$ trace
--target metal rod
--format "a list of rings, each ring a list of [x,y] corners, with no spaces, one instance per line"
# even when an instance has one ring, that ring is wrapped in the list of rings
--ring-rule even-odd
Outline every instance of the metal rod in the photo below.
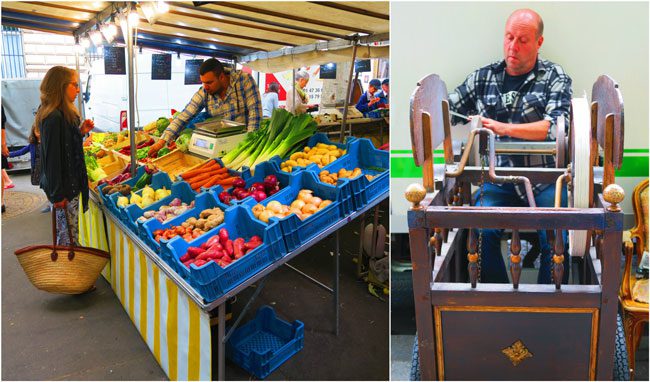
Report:
[[[341,125],[340,142],[344,143],[345,127],[347,120],[348,108],[349,104],[349,100],[351,96],[352,86],[352,79],[354,71],[355,62],[357,50],[357,38],[353,39],[352,52],[352,56],[351,67],[349,72],[347,89],[346,94],[344,101],[344,107]]]
[[[265,276],[260,282],[257,287],[255,291],[246,304],[236,320],[228,332],[223,338],[222,342],[225,344],[229,339],[236,329],[250,307],[262,291],[268,276]]]
[[[362,274],[363,258],[364,260],[363,251],[363,234],[365,227],[364,228],[365,218],[365,214],[366,213],[362,214],[360,219],[359,238],[359,251],[357,255],[357,278],[361,278]]]
[[[218,339],[217,343],[218,363],[218,371],[217,369],[218,380],[223,381],[225,380],[225,341],[223,341],[225,332],[226,302],[223,302],[218,308]]]
[[[564,181],[566,181],[570,180],[570,175],[567,171],[565,173],[557,178],[555,192],[555,200],[554,204],[555,208],[560,208],[561,206],[562,192],[562,185]]]
[[[127,48],[128,74],[129,102],[128,120],[129,124],[129,129],[131,153],[131,178],[135,177],[137,165],[137,155],[135,133],[135,112],[134,87],[133,58],[133,28],[129,24],[127,15],[126,19],[127,25]],[[129,13],[134,10],[130,10]]]
[[[544,155],[556,155],[556,149],[505,149],[501,149],[495,149],[495,154],[523,154]]]
[[[325,289],[331,293],[333,293],[333,289],[328,286],[325,284],[310,276],[298,269],[298,268],[294,267],[288,263],[283,264],[290,269],[294,271],[319,286],[320,286],[324,289]]]
[[[290,110],[291,113],[296,114],[296,95],[297,91],[296,86],[297,86],[296,81],[296,72],[294,67],[292,70],[292,90],[293,88],[292,97],[292,104],[293,110]]]
[[[334,286],[335,320],[335,333],[338,338],[339,334],[339,321],[340,317],[339,312],[339,261],[340,239],[340,230],[337,230],[335,236],[335,246],[336,246],[334,255],[335,257],[335,263]]]
[[[82,85],[81,76],[79,65],[79,53],[77,49],[75,47],[75,65],[77,73],[79,77],[78,82],[80,90],[78,97],[77,95],[78,110],[81,116],[81,118],[82,124],[85,119],[85,111],[82,103],[83,91],[81,91],[83,89]]]

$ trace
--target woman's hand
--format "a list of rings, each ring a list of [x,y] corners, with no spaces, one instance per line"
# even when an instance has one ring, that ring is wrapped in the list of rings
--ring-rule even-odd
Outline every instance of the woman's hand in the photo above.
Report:
[[[94,121],[89,119],[86,119],[83,123],[81,127],[81,131],[82,135],[85,135],[93,129],[94,129]]]
[[[10,153],[7,146],[4,143],[2,146],[2,155],[6,157],[9,157]]]
[[[68,201],[65,197],[62,201],[58,202],[56,202],[53,204],[54,208],[57,208],[62,209],[67,207]]]

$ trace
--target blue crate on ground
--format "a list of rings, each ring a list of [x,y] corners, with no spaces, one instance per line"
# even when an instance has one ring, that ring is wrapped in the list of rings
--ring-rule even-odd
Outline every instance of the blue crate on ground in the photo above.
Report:
[[[155,219],[150,219],[140,225],[138,234],[144,242],[158,253],[162,258],[171,263],[167,250],[166,244],[169,240],[161,239],[160,243],[156,242],[154,238],[153,232],[159,229],[165,229],[174,226],[179,226],[188,219],[193,217],[198,219],[200,214],[203,210],[218,207],[225,212],[228,207],[221,203],[211,194],[203,192],[197,195],[195,199],[195,207],[189,210],[164,224]]]
[[[171,187],[172,194],[142,209],[136,203],[125,208],[125,213],[127,217],[126,225],[135,232],[138,233],[138,219],[141,218],[146,211],[157,211],[161,206],[168,205],[176,198],[180,199],[182,203],[190,204],[195,199],[196,195],[187,182],[181,181],[172,184]]]
[[[320,169],[316,167],[310,167],[308,171],[315,171],[318,175],[322,170],[326,170],[332,173],[337,172],[342,168],[349,170],[359,167],[362,171],[362,175],[349,180],[354,203],[354,209],[359,210],[370,202],[389,189],[389,155],[387,151],[377,150],[369,139],[363,138],[354,141],[350,145],[347,153],[336,161]],[[369,181],[364,175],[371,175],[376,177]],[[384,171],[377,171],[371,167],[385,169]]]
[[[293,173],[281,172],[277,166],[270,162],[266,161],[261,163],[255,167],[254,175],[244,180],[245,180],[247,189],[251,187],[255,183],[262,182],[267,175],[276,175],[277,178],[280,184],[280,188],[283,189],[289,185],[289,181]],[[209,189],[217,198],[220,193],[224,191],[224,189],[220,184]],[[253,200],[252,196],[250,196],[241,200],[235,200],[234,198],[230,205],[236,205],[241,204],[249,200]],[[234,187],[231,187],[225,190],[231,193]]]
[[[347,215],[352,208],[352,202],[350,194],[346,187],[349,187],[347,180],[343,180],[341,184],[337,186],[320,183],[313,172],[301,171],[291,178],[289,186],[259,203],[265,206],[271,201],[275,200],[284,205],[290,205],[297,197],[300,189],[309,189],[313,191],[313,195],[319,197],[323,200],[332,200],[331,204],[302,221],[294,213],[281,219],[271,218],[280,222],[286,245],[288,251],[292,251],[322,232],[327,228]],[[253,200],[243,203],[251,208],[258,203]]]
[[[251,177],[251,170],[247,167],[243,167],[241,171],[238,171],[228,168],[228,172],[229,176],[236,176],[240,177],[245,180]],[[224,165],[221,159],[219,158],[212,158],[222,167],[224,167]],[[206,191],[210,188],[207,189],[203,187],[202,186],[201,191],[202,192]],[[182,174],[179,174],[178,178],[183,179]]]
[[[103,191],[107,184],[103,184],[98,186],[97,190],[101,200],[104,205],[115,215],[119,217],[119,213],[115,201],[117,200],[116,198],[114,202],[110,197],[110,195],[106,195]],[[141,166],[136,169],[136,173],[135,178],[131,178],[123,182],[118,184],[126,184],[132,187],[137,181],[145,172],[145,166]]]
[[[264,379],[281,365],[303,348],[304,344],[304,324],[298,320],[290,323],[278,318],[272,308],[268,306],[263,306],[258,309],[255,318],[234,331],[226,346],[226,356],[230,360],[260,379]]]
[[[167,173],[159,171],[153,174],[150,185],[149,186],[155,190],[163,187],[168,190],[171,190],[172,183]],[[129,225],[129,217],[126,211],[126,207],[117,207],[117,201],[118,197],[123,195],[115,193],[109,196],[110,203],[115,205],[115,215],[129,228],[133,229],[133,230],[137,229],[137,225]],[[142,189],[135,192],[136,195],[142,196]],[[133,187],[137,181],[137,176],[131,185]]]
[[[284,243],[279,222],[273,222],[268,225],[254,218],[251,211],[246,206],[233,206],[228,209],[226,215],[224,223],[189,243],[180,238],[174,238],[166,244],[169,253],[174,263],[173,267],[182,276],[187,278],[207,302],[213,301],[240,284],[287,253]],[[256,235],[262,238],[263,244],[252,250],[238,260],[223,268],[213,261],[198,267],[192,263],[189,269],[180,262],[180,258],[185,255],[189,247],[199,247],[217,234],[222,227],[227,229],[231,240],[241,237],[247,242],[252,236]]]
[[[342,149],[347,151],[350,144],[357,139],[353,137],[346,137],[345,143],[339,143],[330,141],[325,133],[316,133],[309,139],[307,143],[302,149],[305,147],[313,147],[320,143],[323,143],[329,145],[335,145],[337,148]],[[298,171],[304,170],[305,167],[300,167],[296,166],[291,173],[286,172],[281,170],[281,163],[289,158],[280,158],[279,156],[275,156],[268,160],[277,167],[277,171],[283,174],[290,174],[295,173]]]

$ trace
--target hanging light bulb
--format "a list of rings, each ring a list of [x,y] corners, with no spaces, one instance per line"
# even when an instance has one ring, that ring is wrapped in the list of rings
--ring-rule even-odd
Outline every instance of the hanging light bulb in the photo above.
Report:
[[[103,46],[101,45],[100,45],[96,47],[96,51],[98,55],[103,56],[104,52]]]
[[[117,28],[114,23],[109,23],[107,24],[102,24],[100,28],[101,33],[109,44],[112,43],[117,34]]]
[[[82,39],[81,37],[80,44],[81,46],[84,50],[89,48],[91,44],[91,42],[89,38],[87,37],[83,37]]]
[[[156,5],[157,10],[159,14],[163,14],[168,12],[169,10],[169,6],[166,2],[162,1],[158,1]]]
[[[89,31],[89,35],[90,39],[95,46],[100,46],[102,42],[102,35],[100,31],[98,30],[94,30],[90,32]]]
[[[136,9],[131,9],[128,16],[128,23],[130,27],[135,28],[139,23],[139,15]]]

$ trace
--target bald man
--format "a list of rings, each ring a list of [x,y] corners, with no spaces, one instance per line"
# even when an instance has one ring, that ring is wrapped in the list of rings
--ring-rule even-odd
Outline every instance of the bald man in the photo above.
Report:
[[[572,93],[570,78],[559,65],[540,58],[538,53],[544,41],[543,33],[544,25],[540,15],[529,9],[520,9],[512,13],[506,21],[503,45],[504,59],[481,68],[470,74],[462,84],[449,94],[450,107],[453,111],[470,116],[481,115],[483,126],[496,134],[497,140],[520,141],[555,141],[558,116],[568,118]],[[482,235],[481,282],[508,283],[508,275],[500,248],[503,229],[484,229]],[[485,181],[482,195],[477,195],[476,206],[529,206],[523,185],[503,184],[492,184]],[[554,156],[533,155],[527,156],[498,155],[496,167],[555,167]],[[542,250],[538,283],[551,283],[550,251],[544,231],[539,231]],[[552,207],[554,202],[555,185],[542,184],[532,185],[537,207]],[[455,116],[452,122],[457,123],[462,121]],[[566,201],[566,189],[562,200]]]

